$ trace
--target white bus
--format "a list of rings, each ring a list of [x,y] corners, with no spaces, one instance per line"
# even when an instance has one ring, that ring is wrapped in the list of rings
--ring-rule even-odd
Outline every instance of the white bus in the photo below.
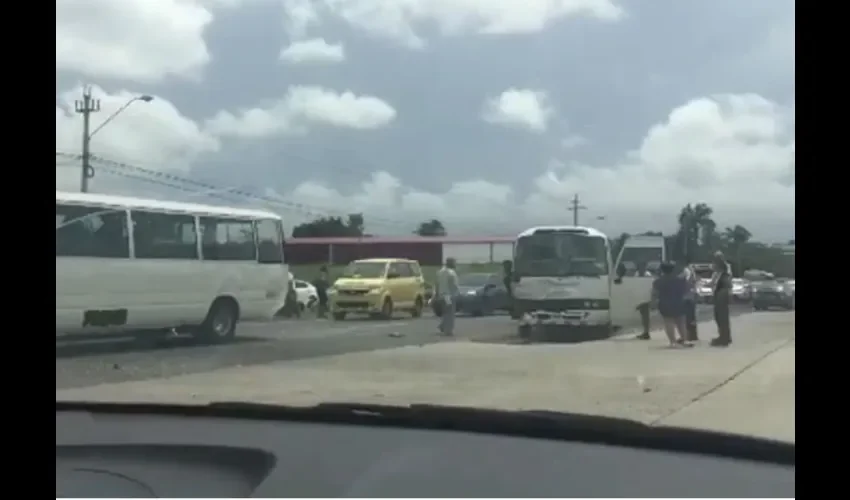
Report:
[[[281,217],[271,212],[93,194],[57,192],[56,198],[56,335],[123,333],[148,330],[187,331],[207,341],[225,341],[233,338],[237,321],[270,319],[285,302],[289,273],[283,257],[284,238]]]
[[[609,239],[605,234],[594,228],[575,226],[542,226],[528,229],[519,234],[514,245],[514,316],[519,318],[519,336],[528,337],[534,331],[546,331],[546,338],[569,339],[576,336],[608,337],[615,327],[639,322],[638,304],[650,301],[652,279],[646,274],[628,276],[614,271],[627,268],[626,259],[637,267],[652,267],[664,259],[663,237],[627,240],[616,260],[612,262]]]

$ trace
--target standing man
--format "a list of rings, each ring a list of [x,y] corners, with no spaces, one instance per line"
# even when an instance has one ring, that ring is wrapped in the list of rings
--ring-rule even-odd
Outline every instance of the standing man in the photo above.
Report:
[[[691,342],[698,342],[698,337],[696,311],[696,307],[697,291],[696,293],[697,280],[696,275],[691,266],[688,264],[684,266],[682,276],[688,284],[688,288],[685,297],[685,304],[686,312],[685,316],[687,335],[687,340]]]
[[[328,302],[328,296],[327,292],[330,285],[329,280],[327,267],[323,265],[320,269],[319,275],[313,284],[317,291],[318,307],[317,316],[321,319],[326,317]]]
[[[641,319],[642,333],[635,337],[639,340],[649,340],[650,338],[651,319],[650,312],[653,301],[653,295],[646,297],[646,301],[639,303],[636,307]],[[652,276],[647,269],[648,265],[642,262],[638,262],[636,266],[636,277],[648,278]]]
[[[456,308],[455,303],[459,291],[458,284],[458,277],[456,273],[456,260],[450,257],[445,260],[445,265],[438,271],[436,283],[435,298],[439,300],[442,306],[442,313],[440,316],[439,329],[442,334],[448,336],[454,336],[454,325]]]
[[[290,272],[289,277],[284,309],[286,312],[285,316],[289,318],[301,318],[301,310],[297,298],[297,294],[294,283],[295,281],[294,276]]]
[[[711,340],[711,345],[717,347],[726,347],[732,343],[731,334],[730,306],[731,296],[731,274],[730,267],[721,251],[717,252],[714,257],[714,263],[715,273],[712,279],[714,294],[713,298],[714,306],[714,317],[718,331],[718,337]]]
[[[512,260],[504,260],[502,264],[503,266],[503,284],[505,288],[508,304],[508,310],[510,311],[511,317],[515,319],[516,314],[514,306],[513,295],[513,277]]]

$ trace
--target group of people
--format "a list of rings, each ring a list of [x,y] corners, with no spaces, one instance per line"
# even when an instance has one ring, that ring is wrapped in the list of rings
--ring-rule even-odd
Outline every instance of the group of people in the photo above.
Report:
[[[637,338],[643,340],[650,340],[650,311],[654,305],[663,319],[665,332],[671,347],[689,347],[699,340],[696,315],[698,279],[692,268],[687,265],[678,270],[675,264],[668,262],[660,264],[659,275],[653,283],[651,300],[637,306],[642,319],[643,331]],[[731,332],[730,309],[732,282],[731,267],[721,252],[717,252],[713,258],[714,273],[712,278],[714,317],[719,335],[710,341],[710,345],[717,347],[726,347],[732,343]],[[454,336],[455,310],[454,301],[459,292],[455,258],[447,258],[444,266],[437,274],[436,286],[434,299],[441,301],[442,311],[439,322],[439,331],[445,336]],[[505,261],[503,271],[505,287],[510,299],[512,289],[512,266],[510,261]]]
[[[637,338],[643,340],[649,340],[650,321],[649,314],[651,306],[655,305],[664,322],[664,329],[671,347],[688,347],[698,340],[696,311],[698,278],[690,266],[684,266],[678,271],[675,264],[667,262],[660,266],[660,274],[653,282],[651,301],[639,305],[638,310],[641,315],[644,330]],[[718,336],[710,341],[710,346],[725,347],[732,343],[731,332],[730,307],[732,283],[731,267],[721,252],[716,252],[713,261],[714,271],[711,281],[713,292],[714,319],[717,326]]]

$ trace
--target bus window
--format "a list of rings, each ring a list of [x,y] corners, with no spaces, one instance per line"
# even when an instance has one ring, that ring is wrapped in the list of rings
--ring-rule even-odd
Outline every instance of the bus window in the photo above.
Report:
[[[131,215],[133,226],[135,257],[141,259],[184,259],[191,260],[198,259],[197,242],[195,227],[195,217],[190,215],[147,212],[132,210]]]
[[[279,264],[283,263],[283,247],[281,225],[280,220],[256,220],[255,222],[258,244],[258,262],[262,264]]]
[[[247,220],[206,217],[201,217],[202,252],[204,260],[231,261],[257,261],[257,252],[253,223]]]
[[[76,205],[64,205],[56,204],[56,257],[75,257],[129,258],[129,236],[125,211],[99,207],[87,207]]]

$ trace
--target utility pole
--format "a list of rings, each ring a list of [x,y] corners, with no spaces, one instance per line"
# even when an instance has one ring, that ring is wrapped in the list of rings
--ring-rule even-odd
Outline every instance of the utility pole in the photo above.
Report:
[[[90,117],[91,113],[100,111],[100,100],[92,98],[91,91],[91,87],[86,86],[83,91],[82,100],[75,100],[75,112],[82,114],[83,118],[82,145],[82,151],[81,162],[82,160],[81,183],[80,188],[83,193],[88,192],[88,187],[89,179],[93,177],[93,170],[90,164],[90,142],[91,138],[90,129]]]
[[[580,200],[578,194],[576,194],[571,202],[571,206],[567,209],[573,213],[573,225],[578,227],[579,223],[579,212],[588,208],[580,204]]]

